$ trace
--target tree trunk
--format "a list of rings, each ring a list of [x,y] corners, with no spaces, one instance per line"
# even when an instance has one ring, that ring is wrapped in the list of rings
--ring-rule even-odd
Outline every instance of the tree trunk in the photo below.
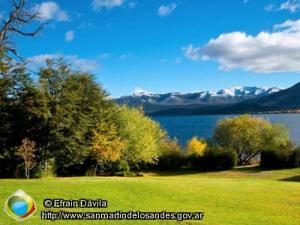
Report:
[[[30,173],[29,168],[25,168],[25,175],[28,180],[30,177]]]
[[[44,169],[47,174],[48,171],[48,162],[46,158],[45,161],[45,168]]]
[[[97,163],[94,171],[94,176],[98,175],[97,174],[98,165]]]
[[[242,157],[243,159],[243,155],[244,154],[240,153],[238,155],[238,160],[237,164],[240,166],[241,165],[243,165],[243,161]]]

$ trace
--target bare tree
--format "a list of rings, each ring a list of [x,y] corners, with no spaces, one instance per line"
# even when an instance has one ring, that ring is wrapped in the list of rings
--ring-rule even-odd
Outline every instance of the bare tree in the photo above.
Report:
[[[38,12],[34,12],[25,8],[26,0],[11,0],[12,9],[7,19],[2,19],[2,26],[0,26],[0,51],[4,51],[7,54],[12,54],[17,57],[22,58],[18,55],[14,44],[11,40],[10,35],[17,34],[23,36],[34,36],[38,34],[42,30],[46,23],[42,23],[36,28],[32,31],[26,31],[23,27],[32,23],[36,20],[40,18],[39,14]]]
[[[33,141],[31,141],[27,138],[26,138],[22,140],[22,144],[18,149],[16,153],[16,155],[20,156],[24,160],[25,174],[26,178],[29,179],[30,177],[30,170],[33,169],[36,164],[35,157],[36,147],[36,143]]]

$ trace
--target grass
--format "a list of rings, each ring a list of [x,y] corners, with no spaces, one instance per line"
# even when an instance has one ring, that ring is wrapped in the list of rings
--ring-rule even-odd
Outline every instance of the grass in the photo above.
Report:
[[[194,224],[217,225],[300,225],[300,169],[264,171],[254,168],[245,167],[223,172],[197,173],[190,172],[154,173],[148,173],[143,177],[128,178],[118,177],[87,177],[65,178],[53,178],[30,180],[20,180],[12,179],[0,180],[0,207],[4,208],[5,199],[18,189],[22,189],[31,195],[36,201],[39,210],[43,210],[42,203],[44,198],[63,198],[67,199],[90,198],[95,199],[100,198],[108,200],[108,209],[101,211],[113,211],[117,210],[130,211],[205,211],[204,221],[167,222],[151,221],[59,221],[53,222],[40,220],[40,213],[38,212],[30,219],[22,223],[27,225],[52,224],[60,225],[67,224],[151,224]],[[1,211],[0,216],[0,225],[8,225],[21,224],[12,220]],[[83,211],[77,208],[72,211]]]

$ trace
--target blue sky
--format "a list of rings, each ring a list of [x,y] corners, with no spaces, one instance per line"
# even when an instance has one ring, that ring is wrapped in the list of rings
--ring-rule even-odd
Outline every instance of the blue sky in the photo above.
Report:
[[[79,68],[90,71],[96,75],[97,79],[113,97],[132,93],[135,88],[140,88],[153,92],[191,92],[205,90],[214,91],[235,86],[267,86],[288,87],[300,81],[300,0],[232,0],[228,1],[214,0],[154,0],[87,0],[65,1],[60,0],[46,1],[39,1],[35,0],[28,3],[28,9],[38,11],[42,16],[42,21],[50,22],[40,35],[33,39],[16,37],[17,46],[21,54],[39,66],[46,57],[65,56],[68,61],[73,63]],[[5,18],[9,9],[6,1],[0,0],[0,17]]]

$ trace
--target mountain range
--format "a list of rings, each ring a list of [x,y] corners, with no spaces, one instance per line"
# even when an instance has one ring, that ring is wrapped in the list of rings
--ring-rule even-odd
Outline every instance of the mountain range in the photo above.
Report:
[[[281,112],[285,113],[294,112],[300,112],[300,82],[295,85],[286,89],[282,89],[274,87],[270,88],[254,87],[236,87],[228,89],[224,89],[217,92],[202,91],[193,93],[168,93],[156,94],[141,90],[137,91],[131,95],[121,97],[114,100],[120,104],[126,104],[135,107],[143,107],[146,113],[150,115],[186,115],[209,114],[228,114],[251,113],[258,113]]]
[[[145,91],[140,89],[136,91],[131,95],[121,97],[114,100],[120,104],[126,104],[131,106],[136,107],[142,106],[146,113],[150,114],[168,111],[176,110],[185,111],[201,109],[208,109],[212,107],[230,106],[239,103],[249,100],[270,95],[270,94],[279,92],[281,89],[275,87],[271,88],[253,87],[236,87],[228,89],[224,89],[217,92],[202,91],[193,93],[180,93],[176,92],[172,93],[165,93],[157,94]]]
[[[227,107],[223,107],[218,109],[218,113],[222,113],[226,114],[231,113],[244,113],[267,112],[295,112],[300,113],[300,83],[297,84],[287,89],[276,92],[266,96],[252,99],[241,102]],[[196,113],[198,112],[193,112]]]

